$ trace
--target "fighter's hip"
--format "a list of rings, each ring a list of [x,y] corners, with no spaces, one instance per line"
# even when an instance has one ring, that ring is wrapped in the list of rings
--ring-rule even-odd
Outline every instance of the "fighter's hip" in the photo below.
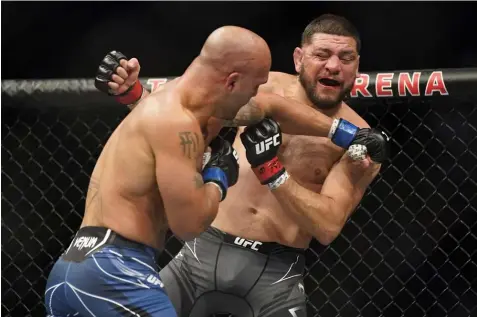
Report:
[[[272,316],[283,309],[289,314],[288,310],[298,307],[304,310],[305,296],[303,278],[305,261],[304,256],[304,250],[284,246],[277,243],[245,239],[240,237],[231,235],[211,227],[194,240],[185,242],[184,246],[176,256],[160,273],[161,279],[164,283],[167,292],[180,316],[207,316],[214,313],[226,311],[232,314],[242,316],[268,316],[267,310]]]

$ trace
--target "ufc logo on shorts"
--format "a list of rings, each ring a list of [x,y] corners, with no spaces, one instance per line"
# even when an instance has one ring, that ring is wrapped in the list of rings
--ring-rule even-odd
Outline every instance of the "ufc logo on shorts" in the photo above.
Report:
[[[279,140],[278,142],[279,134],[277,134],[265,140],[260,142],[261,143],[256,144],[256,154],[260,154],[264,152],[269,150],[271,145],[277,146],[281,145],[280,144]]]
[[[153,275],[149,275],[146,280],[150,283],[154,285],[158,285],[162,288],[163,287],[163,283],[155,276]]]
[[[246,247],[251,246],[250,248],[253,250],[258,251],[258,250],[257,246],[262,245],[262,242],[257,241],[247,240],[246,239],[237,237],[234,242],[236,244],[240,246]]]

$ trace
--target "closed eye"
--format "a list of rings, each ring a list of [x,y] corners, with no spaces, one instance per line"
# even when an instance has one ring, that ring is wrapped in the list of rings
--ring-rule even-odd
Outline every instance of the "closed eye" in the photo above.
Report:
[[[354,61],[356,59],[356,55],[352,52],[341,52],[340,55],[339,54],[341,60],[348,61]]]

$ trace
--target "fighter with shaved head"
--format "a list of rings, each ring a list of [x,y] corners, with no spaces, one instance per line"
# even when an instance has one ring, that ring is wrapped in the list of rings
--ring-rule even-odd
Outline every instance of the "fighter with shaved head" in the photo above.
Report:
[[[271,62],[270,50],[264,40],[252,32],[238,27],[222,27],[213,32],[206,41],[199,56],[194,60],[180,78],[167,84],[163,90],[153,93],[139,103],[134,111],[122,121],[112,134],[105,146],[92,173],[86,201],[85,212],[81,227],[66,251],[55,264],[48,278],[45,301],[49,316],[158,316],[165,317],[177,315],[165,292],[154,259],[163,247],[165,231],[169,228],[179,237],[186,240],[194,239],[210,225],[217,213],[220,201],[225,199],[228,189],[237,182],[239,168],[232,146],[227,141],[211,143],[211,157],[206,166],[202,167],[207,123],[211,116],[223,119],[233,119],[240,108],[256,94],[259,86],[267,81]]]

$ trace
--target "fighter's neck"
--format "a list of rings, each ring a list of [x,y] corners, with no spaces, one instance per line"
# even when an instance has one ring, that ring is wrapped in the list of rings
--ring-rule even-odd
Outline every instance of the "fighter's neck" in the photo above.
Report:
[[[215,112],[215,102],[211,96],[210,90],[202,77],[202,79],[194,72],[186,72],[181,78],[177,88],[181,96],[181,104],[186,108],[196,117],[202,129],[205,130],[209,119]]]

